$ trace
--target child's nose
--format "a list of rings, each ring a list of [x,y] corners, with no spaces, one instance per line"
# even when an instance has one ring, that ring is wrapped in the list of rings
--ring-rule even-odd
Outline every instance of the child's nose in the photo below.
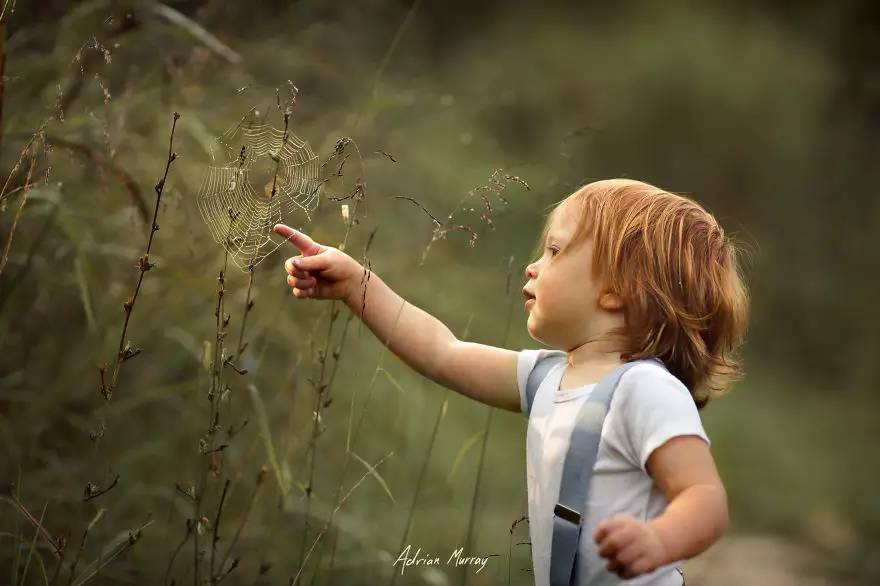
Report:
[[[531,263],[526,266],[525,273],[526,278],[531,279],[535,278],[537,276],[537,272],[536,263]]]

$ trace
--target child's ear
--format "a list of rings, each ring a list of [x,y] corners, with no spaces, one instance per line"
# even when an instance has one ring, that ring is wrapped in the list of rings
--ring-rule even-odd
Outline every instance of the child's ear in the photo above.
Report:
[[[599,305],[602,309],[609,310],[618,310],[623,308],[623,300],[616,294],[608,292],[600,295],[599,300]]]

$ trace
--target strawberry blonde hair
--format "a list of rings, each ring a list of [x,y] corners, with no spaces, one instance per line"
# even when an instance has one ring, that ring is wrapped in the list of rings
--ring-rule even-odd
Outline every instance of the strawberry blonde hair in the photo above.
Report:
[[[587,184],[557,204],[551,215],[565,205],[574,204],[579,226],[572,243],[593,238],[593,275],[599,279],[600,292],[613,292],[623,299],[625,326],[610,332],[610,336],[623,341],[622,358],[626,361],[649,357],[659,357],[671,373],[687,386],[698,408],[702,409],[710,399],[725,392],[731,383],[742,377],[743,372],[735,353],[742,343],[748,319],[749,300],[738,262],[740,250],[729,238],[713,216],[692,199],[663,190],[644,182],[625,179],[608,179]],[[550,225],[549,216],[538,244],[543,248]]]

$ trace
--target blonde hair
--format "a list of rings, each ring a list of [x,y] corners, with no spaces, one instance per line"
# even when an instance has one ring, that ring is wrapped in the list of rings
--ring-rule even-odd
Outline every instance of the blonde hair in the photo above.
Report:
[[[739,247],[732,242],[712,215],[693,200],[640,181],[624,179],[608,179],[587,184],[557,204],[551,216],[564,205],[575,204],[579,226],[572,243],[593,238],[593,275],[600,280],[600,291],[616,293],[624,303],[625,325],[609,334],[623,341],[622,358],[627,361],[648,357],[659,357],[671,373],[688,387],[698,408],[702,409],[710,399],[724,393],[732,382],[742,377],[743,372],[735,353],[743,341],[749,310],[748,293],[740,274]],[[549,216],[538,244],[540,252],[546,239],[550,224]]]

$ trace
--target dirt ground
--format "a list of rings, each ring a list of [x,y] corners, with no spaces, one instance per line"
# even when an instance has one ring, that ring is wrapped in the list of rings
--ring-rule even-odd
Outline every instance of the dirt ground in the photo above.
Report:
[[[724,537],[703,554],[684,563],[682,567],[685,574],[686,586],[742,586],[747,585],[770,586],[850,586],[849,582],[834,581],[826,577],[817,576],[817,555],[813,550],[778,536],[764,535],[738,535]]]

